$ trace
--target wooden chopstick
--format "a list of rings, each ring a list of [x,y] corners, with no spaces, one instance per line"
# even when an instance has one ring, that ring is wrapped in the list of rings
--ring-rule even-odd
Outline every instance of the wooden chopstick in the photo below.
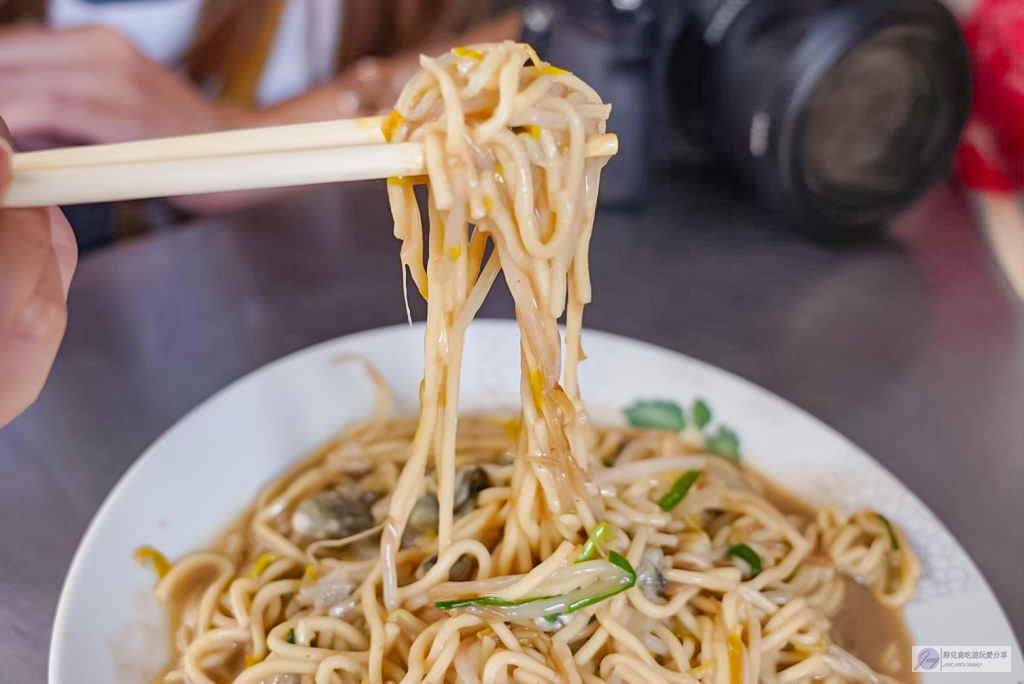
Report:
[[[376,116],[362,118],[228,131],[112,144],[72,147],[16,154],[12,162],[12,172],[39,169],[158,161],[162,160],[252,154],[266,152],[327,148],[386,143],[382,130],[385,117]]]
[[[423,152],[419,143],[375,144],[383,140],[379,118],[358,120],[315,124],[248,130],[113,145],[89,146],[13,155],[11,181],[1,201],[4,207],[23,207],[76,204],[292,186],[426,174]],[[613,156],[619,145],[614,133],[591,138],[586,155],[593,157]],[[327,144],[319,136],[327,129],[333,137]]]
[[[403,143],[264,153],[215,157],[169,159],[161,161],[38,169],[14,172],[2,202],[4,207],[25,207],[79,204],[218,192],[294,186],[424,174],[423,147],[414,143]]]

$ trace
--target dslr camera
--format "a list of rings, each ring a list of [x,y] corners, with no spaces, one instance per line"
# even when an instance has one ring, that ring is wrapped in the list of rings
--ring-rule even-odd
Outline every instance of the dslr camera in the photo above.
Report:
[[[947,172],[971,107],[971,66],[957,20],[938,0],[535,0],[525,8],[524,38],[537,46],[544,59],[580,74],[614,106],[608,127],[622,139],[621,152],[608,166],[601,196],[619,206],[642,206],[653,168],[663,164],[708,163],[724,165],[768,206],[783,213],[799,226],[825,236],[840,237],[877,230]]]

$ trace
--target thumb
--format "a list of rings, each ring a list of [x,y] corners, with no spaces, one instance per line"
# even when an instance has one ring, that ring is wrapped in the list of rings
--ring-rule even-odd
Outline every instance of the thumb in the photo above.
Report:
[[[0,117],[0,193],[7,188],[11,178],[11,162],[14,153],[12,145],[12,140],[10,132],[5,122]]]

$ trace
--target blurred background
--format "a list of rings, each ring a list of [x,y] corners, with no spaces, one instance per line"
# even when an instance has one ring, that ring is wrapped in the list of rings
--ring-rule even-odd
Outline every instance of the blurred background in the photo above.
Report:
[[[609,167],[603,202],[610,208],[643,210],[653,174],[696,168],[730,182],[805,233],[840,241],[879,235],[889,220],[957,166],[961,184],[1005,193],[1022,183],[1022,10],[1020,0],[893,0],[498,0],[494,2],[399,0],[6,0],[0,6],[0,108],[21,150],[137,139],[387,112],[421,52],[439,53],[460,42],[522,39],[534,44],[545,59],[583,75],[614,105],[611,127],[623,139],[622,152]],[[69,208],[83,250],[92,250],[126,236],[180,225],[194,216],[249,206],[268,199],[266,192]],[[1024,287],[1018,264],[1005,266],[1017,286]]]
[[[1022,638],[1024,629],[1024,321],[1024,222],[1018,193],[1024,185],[1024,0],[552,0],[544,2],[424,0],[0,0],[0,111],[21,151],[386,113],[423,53],[438,54],[460,44],[521,38],[534,44],[544,58],[585,78],[614,106],[609,126],[621,138],[621,151],[606,168],[591,252],[595,296],[584,324],[673,348],[751,379],[823,419],[879,459],[934,510],[978,563]],[[87,522],[120,475],[155,438],[205,398],[246,373],[284,354],[342,334],[405,321],[397,251],[383,183],[351,183],[297,190],[232,193],[66,208],[84,255],[70,292],[68,332],[40,401],[0,433],[0,520],[0,544],[11,556],[0,564],[0,653],[11,681],[43,681],[51,616],[64,573]],[[511,300],[499,284],[481,315],[512,317]]]

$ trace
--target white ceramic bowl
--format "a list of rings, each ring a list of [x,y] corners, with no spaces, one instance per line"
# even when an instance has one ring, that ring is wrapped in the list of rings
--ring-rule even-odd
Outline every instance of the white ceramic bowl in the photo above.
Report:
[[[50,655],[50,684],[147,684],[166,662],[168,641],[163,614],[150,596],[153,572],[133,563],[132,551],[142,544],[153,545],[172,558],[204,546],[250,503],[258,488],[295,460],[342,430],[350,420],[367,415],[374,391],[359,364],[333,365],[330,360],[349,351],[365,355],[380,369],[395,393],[398,413],[412,414],[422,373],[423,326],[390,327],[347,336],[289,355],[244,377],[199,406],[155,442],[115,486],[87,530],[69,570],[56,615]],[[720,419],[739,431],[745,460],[812,504],[872,505],[904,529],[921,557],[924,569],[918,594],[904,611],[915,644],[934,646],[1001,646],[1013,649],[1012,674],[925,673],[925,682],[1011,684],[1024,675],[1020,649],[999,605],[968,556],[935,516],[888,472],[856,446],[808,414],[764,390],[730,374],[677,353],[614,335],[585,331],[582,343],[589,359],[580,368],[581,390],[596,420],[621,422],[619,408],[641,398],[666,398],[686,403],[703,396]],[[464,411],[514,408],[519,404],[519,332],[512,321],[477,321],[467,335],[461,395]]]

